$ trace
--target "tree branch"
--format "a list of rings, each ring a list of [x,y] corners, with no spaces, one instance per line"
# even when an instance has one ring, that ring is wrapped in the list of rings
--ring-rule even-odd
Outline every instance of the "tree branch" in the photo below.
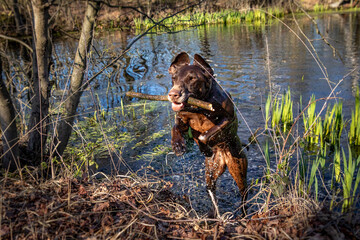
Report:
[[[140,39],[144,36],[155,27],[159,25],[164,21],[167,19],[172,17],[180,13],[185,11],[190,8],[193,7],[200,5],[201,3],[205,1],[206,0],[202,0],[197,3],[189,6],[177,12],[162,19],[158,22],[157,22],[152,26],[146,30],[146,31],[139,35],[132,41],[131,41],[123,51],[121,54],[111,61],[111,62],[96,73],[88,80],[84,87],[84,90],[87,86],[87,85],[91,83],[91,81],[92,81],[104,71],[111,66],[120,59],[123,55],[129,51],[133,44],[134,44]]]
[[[24,46],[29,50],[30,50],[31,54],[33,51],[33,50],[29,45],[22,41],[18,39],[4,35],[0,33],[0,37],[5,39],[8,40],[17,42]]]
[[[143,99],[159,101],[169,101],[167,95],[152,95],[134,92],[132,91],[128,91],[130,92],[126,92],[126,96],[131,97],[141,98]],[[193,105],[207,110],[214,111],[214,110],[211,103],[207,102],[198,99],[192,98],[194,97],[189,97],[187,102],[191,105]]]

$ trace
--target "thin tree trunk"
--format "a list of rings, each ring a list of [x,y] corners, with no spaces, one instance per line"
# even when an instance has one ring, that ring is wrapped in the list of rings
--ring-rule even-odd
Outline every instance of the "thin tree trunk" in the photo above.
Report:
[[[18,164],[18,139],[17,128],[15,118],[15,111],[10,95],[2,78],[2,62],[0,56],[0,117],[2,137],[3,147],[3,153],[1,153],[3,164],[3,168],[8,169],[8,168],[12,171],[16,169],[16,165]]]
[[[43,157],[44,150],[47,137],[48,127],[48,121],[49,97],[50,93],[49,84],[49,61],[51,54],[51,48],[49,42],[49,33],[48,29],[49,11],[48,13],[49,6],[47,0],[32,0],[33,18],[33,81],[34,97],[32,101],[32,107],[29,124],[29,129],[30,133],[29,135],[28,150],[33,154],[36,161],[41,157]]]
[[[95,1],[89,1],[87,5],[85,16],[83,22],[81,34],[78,47],[75,58],[74,63],[74,68],[72,73],[70,87],[67,94],[67,98],[65,104],[65,113],[62,117],[62,119],[58,126],[57,131],[58,137],[54,139],[54,145],[56,148],[51,152],[58,156],[62,156],[67,144],[72,131],[72,127],[75,117],[76,112],[82,93],[82,89],[84,74],[86,70],[87,66],[87,54],[88,54],[93,36],[93,31],[96,17],[98,11],[100,7],[100,3]]]

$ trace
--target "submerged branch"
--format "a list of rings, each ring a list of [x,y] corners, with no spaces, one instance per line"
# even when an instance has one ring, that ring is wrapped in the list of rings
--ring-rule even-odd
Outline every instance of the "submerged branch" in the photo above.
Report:
[[[152,95],[134,92],[132,91],[128,91],[130,92],[126,92],[126,96],[131,97],[141,98],[144,99],[158,101],[169,101],[167,96],[165,95]],[[189,97],[187,102],[191,105],[193,105],[207,110],[214,111],[212,104],[201,100],[190,97]]]

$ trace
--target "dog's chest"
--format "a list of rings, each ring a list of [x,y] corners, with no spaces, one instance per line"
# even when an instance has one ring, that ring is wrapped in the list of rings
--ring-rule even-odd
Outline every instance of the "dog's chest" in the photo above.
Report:
[[[208,130],[215,125],[213,122],[208,119],[205,115],[200,113],[184,112],[179,112],[178,115],[182,120],[185,123],[189,124],[192,129],[197,131],[201,133],[203,133]]]

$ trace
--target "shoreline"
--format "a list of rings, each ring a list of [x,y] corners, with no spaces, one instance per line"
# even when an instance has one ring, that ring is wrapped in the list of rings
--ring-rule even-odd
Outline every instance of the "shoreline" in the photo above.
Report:
[[[274,5],[270,6],[232,9],[221,6],[201,4],[165,20],[162,26],[157,26],[156,29],[173,29],[178,26],[189,27],[212,24],[228,24],[241,23],[258,25],[265,24],[273,20],[274,17],[282,19],[291,13],[289,6],[279,6]],[[131,30],[129,31],[143,30],[151,27],[154,23],[179,11],[181,7],[169,5],[158,11],[141,11],[141,7],[130,7],[116,8],[107,6],[103,6],[98,15],[96,27],[96,31]],[[68,33],[80,33],[85,7],[85,5],[79,6],[76,4],[71,4],[62,11],[56,10],[55,6],[50,8],[50,14],[52,18],[50,25],[54,35],[59,36],[64,36]],[[3,34],[11,37],[26,38],[31,37],[31,25],[26,13],[22,15],[25,23],[20,32],[16,30],[15,17],[11,11],[2,9],[0,16],[0,29]],[[351,6],[349,4],[334,8],[330,8],[330,4],[324,5],[314,4],[311,6],[302,5],[301,8],[297,7],[294,13],[298,15],[304,14],[301,9],[302,8],[310,14],[331,13],[341,13],[356,12],[360,11],[360,2]]]

